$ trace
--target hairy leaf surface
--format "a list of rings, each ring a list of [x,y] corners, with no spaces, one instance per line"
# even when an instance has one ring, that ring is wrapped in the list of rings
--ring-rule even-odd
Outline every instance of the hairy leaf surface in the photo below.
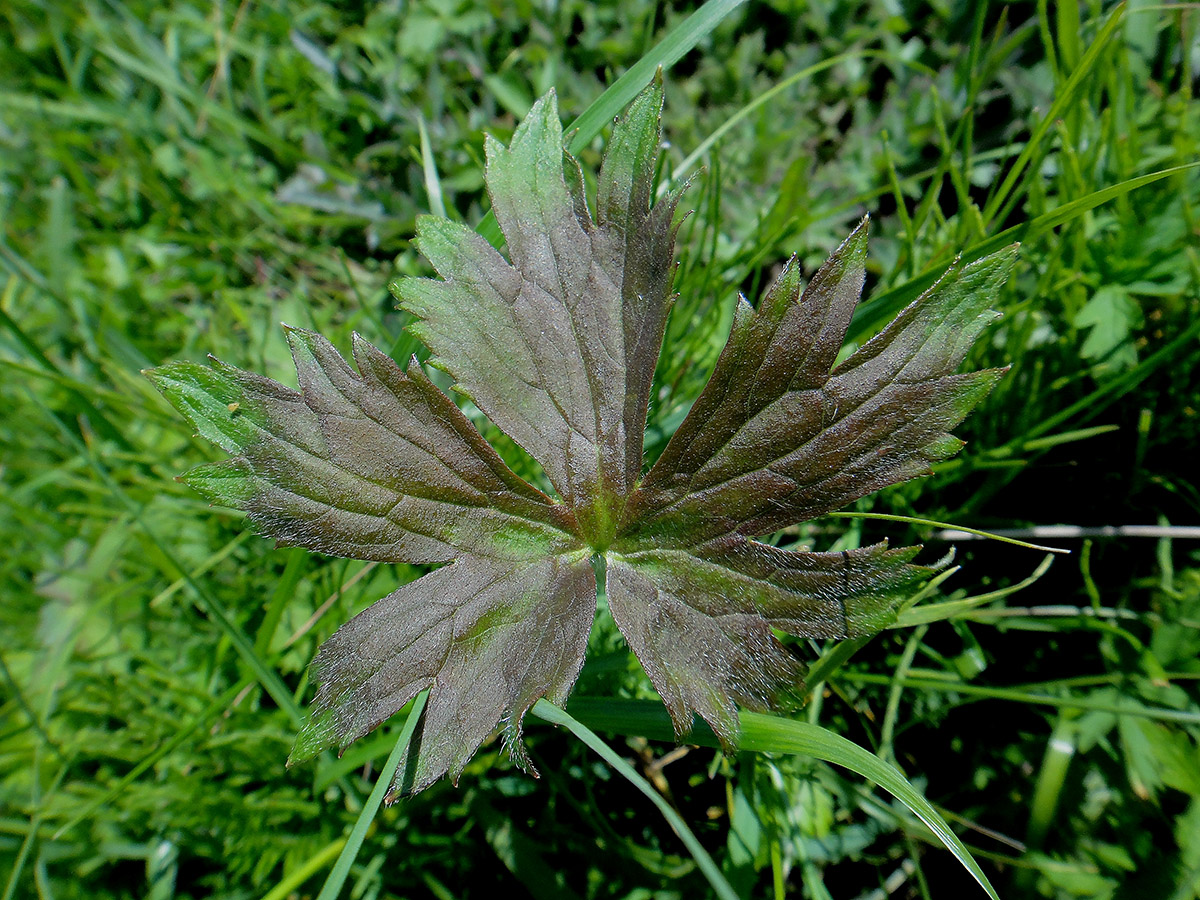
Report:
[[[245,510],[262,532],[285,545],[296,545],[334,555],[385,562],[430,563],[450,561],[463,551],[518,558],[580,546],[568,535],[572,525],[565,511],[513,474],[465,416],[415,365],[407,376],[390,359],[359,338],[354,345],[361,376],[355,373],[325,339],[309,331],[287,330],[301,386],[301,392],[215,361],[211,368],[188,363],[170,364],[150,373],[155,384],[202,434],[238,456],[192,470],[182,479],[215,502]]]
[[[298,739],[292,760],[306,759],[329,745],[343,746],[372,730],[425,688],[432,686],[420,735],[400,769],[395,789],[417,792],[448,772],[454,780],[500,720],[505,723],[505,740],[515,760],[530,769],[520,738],[522,717],[541,696],[562,705],[579,673],[595,609],[596,581],[586,552],[563,556],[544,556],[521,563],[465,557],[391,593],[346,624],[320,649],[312,668],[319,685],[313,718]]]
[[[662,100],[660,86],[642,93],[615,129],[599,176],[596,219],[588,212],[579,165],[566,153],[553,92],[538,101],[506,147],[488,137],[486,182],[511,262],[471,229],[427,216],[419,220],[417,244],[444,280],[405,279],[395,286],[401,305],[422,320],[411,328],[433,352],[433,363],[451,373],[461,391],[540,462],[564,502],[574,510],[589,541],[601,544],[611,538],[614,516],[640,476],[647,402],[668,312],[674,238],[671,219],[678,199],[670,195],[649,208]]]
[[[427,216],[419,222],[417,242],[440,278],[400,280],[393,288],[402,305],[419,318],[413,328],[462,392],[543,466],[557,496],[549,497],[517,477],[414,360],[406,371],[355,335],[353,369],[319,334],[288,329],[300,390],[224,365],[171,364],[148,373],[165,396],[232,458],[192,470],[183,479],[215,502],[245,510],[256,527],[281,543],[359,559],[441,566],[377,602],[334,633],[314,660],[317,700],[291,758],[296,761],[363,736],[423,690],[430,692],[417,737],[393,784],[393,794],[422,789],[446,773],[456,779],[477,748],[500,725],[516,762],[529,767],[520,740],[522,717],[539,698],[562,704],[578,676],[598,595],[593,565],[604,568],[610,612],[663,699],[681,736],[700,714],[730,750],[737,745],[739,706],[760,710],[785,705],[799,693],[803,666],[776,634],[838,639],[874,633],[931,570],[912,562],[919,548],[870,547],[840,552],[783,549],[756,539],[922,473],[962,447],[950,432],[995,383],[1002,370],[957,373],[1013,261],[1009,251],[954,269],[874,338],[834,366],[863,285],[867,250],[865,219],[804,288],[793,260],[756,307],[740,299],[730,336],[710,381],[656,464],[642,477],[643,438],[653,376],[672,299],[675,194],[652,203],[663,89],[656,81],[613,128],[590,209],[579,164],[565,151],[553,92],[536,103],[507,146],[488,138],[486,179],[508,256],[460,225]]]
[[[842,638],[875,632],[885,625],[894,604],[910,594],[915,583],[931,571],[908,563],[918,548],[888,550],[885,544],[839,553],[791,552],[757,542],[743,541],[719,551],[697,552],[666,548],[640,551],[611,559],[608,569],[608,598],[613,617],[646,668],[680,735],[690,730],[694,712],[704,717],[727,750],[737,747],[737,704],[759,711],[788,704],[801,684],[802,667],[772,633],[772,629],[812,638]]]
[[[798,270],[793,259],[756,309],[741,299],[728,342],[710,381],[630,503],[626,532],[689,545],[726,534],[760,535],[827,513],[871,492],[930,471],[929,463],[952,456],[963,444],[949,433],[990,390],[1004,370],[955,374],[966,353],[993,314],[987,308],[996,286],[1007,276],[1013,253],[996,254],[965,268],[955,268],[869,342],[831,371],[862,287],[865,271],[867,224],[865,220],[819,270],[801,296]]]

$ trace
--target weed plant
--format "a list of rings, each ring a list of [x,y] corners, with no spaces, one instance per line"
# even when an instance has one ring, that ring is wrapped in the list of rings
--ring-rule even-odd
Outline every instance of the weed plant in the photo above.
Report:
[[[974,859],[1002,897],[1200,897],[1200,561],[1196,549],[1200,325],[1200,105],[1196,100],[1200,19],[1186,4],[1063,4],[709,3],[701,9],[638,3],[229,4],[11,1],[0,12],[0,500],[4,501],[0,668],[0,898],[261,897],[468,897],[525,892],[536,897],[694,897],[725,886],[739,897],[984,896],[961,861]],[[1014,367],[960,431],[969,446],[935,472],[777,537],[822,549],[923,542],[930,561],[958,542],[955,568],[874,641],[799,646],[815,665],[800,722],[904,773],[894,790],[926,796],[972,854],[957,860],[908,804],[858,775],[868,763],[746,715],[740,754],[723,754],[704,735],[677,749],[663,707],[614,629],[596,626],[569,714],[603,736],[603,757],[568,732],[530,722],[526,737],[541,780],[519,774],[497,743],[486,744],[461,777],[373,814],[372,792],[409,717],[400,715],[335,759],[282,767],[312,693],[306,665],[339,623],[422,571],[273,549],[232,512],[211,508],[172,476],[216,457],[137,374],[166,359],[219,358],[286,382],[293,374],[279,321],[323,332],[344,349],[355,329],[399,361],[420,350],[385,288],[394,276],[431,274],[411,243],[416,216],[428,210],[487,229],[481,150],[485,131],[505,141],[536,98],[554,86],[585,169],[596,170],[605,126],[661,64],[668,67],[661,181],[696,180],[685,197],[677,291],[648,417],[647,461],[655,459],[703,386],[728,333],[738,290],[756,299],[793,252],[810,275],[864,211],[874,218],[866,296],[849,334],[859,344],[950,265],[1022,241],[1019,266],[994,304],[1005,316],[967,365]],[[1065,558],[951,535],[946,528],[869,518],[887,514],[1020,534],[1072,550]],[[486,434],[520,475],[538,477],[532,462],[496,431]],[[1064,523],[1084,529],[1050,541],[1031,529]],[[647,783],[669,820],[638,790]]]

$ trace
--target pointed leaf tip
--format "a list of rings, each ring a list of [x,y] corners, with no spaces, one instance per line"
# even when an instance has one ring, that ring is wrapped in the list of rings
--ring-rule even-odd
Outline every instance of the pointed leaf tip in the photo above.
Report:
[[[472,233],[439,220],[421,219],[418,244],[442,280],[403,279],[396,288],[402,306],[421,320],[409,329],[429,346],[431,358],[485,414],[537,460],[575,517],[584,537],[600,545],[611,539],[613,513],[641,476],[643,435],[651,385],[669,308],[675,230],[672,222],[675,194],[652,205],[662,90],[652,87],[644,91],[615,126],[602,163],[595,217],[588,211],[578,177],[565,178],[564,171],[577,172],[577,164],[565,151],[553,93],[539,100],[507,145],[488,139],[486,179],[493,209],[507,245],[508,260]]]

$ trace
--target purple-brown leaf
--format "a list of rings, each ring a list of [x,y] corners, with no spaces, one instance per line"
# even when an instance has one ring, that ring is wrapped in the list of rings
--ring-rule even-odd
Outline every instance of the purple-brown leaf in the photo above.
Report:
[[[670,303],[676,195],[670,195],[651,207],[653,173],[658,143],[662,90],[657,84],[638,97],[614,131],[600,174],[596,219],[589,214],[577,162],[566,154],[553,91],[537,102],[507,148],[489,137],[487,144],[487,183],[495,214],[507,243],[508,260],[472,230],[429,216],[419,221],[417,243],[443,280],[404,279],[393,287],[403,307],[421,319],[411,329],[431,348],[434,363],[454,376],[457,388],[540,462],[565,504],[575,512],[586,539],[601,546],[613,537],[614,515],[641,475],[643,438],[649,392]]]
[[[464,226],[426,216],[418,224],[417,244],[441,278],[401,280],[393,287],[402,305],[419,319],[412,327],[462,392],[542,465],[558,496],[550,498],[518,477],[414,361],[406,371],[355,335],[355,370],[319,334],[288,329],[300,390],[224,365],[170,364],[148,375],[202,434],[235,455],[190,471],[184,480],[214,501],[244,510],[261,532],[281,542],[357,559],[439,565],[345,623],[321,648],[312,667],[318,687],[311,720],[297,740],[293,761],[358,739],[428,688],[422,724],[392,787],[392,794],[420,790],[447,773],[456,780],[480,744],[501,725],[514,760],[529,767],[521,742],[521,719],[540,697],[563,704],[579,673],[597,598],[593,565],[606,572],[608,607],[684,735],[699,713],[729,750],[737,746],[739,705],[759,710],[785,705],[800,694],[802,666],[775,633],[828,640],[872,634],[932,570],[912,563],[918,548],[871,547],[840,552],[787,550],[753,540],[928,471],[962,446],[950,432],[992,387],[1002,370],[958,373],[1013,262],[1007,251],[952,270],[877,336],[834,367],[863,285],[867,252],[865,220],[803,289],[794,259],[756,307],[740,299],[728,341],[709,383],[655,465],[642,477],[643,440],[653,376],[672,299],[675,193],[653,202],[663,89],[657,81],[637,98],[612,133],[597,180],[595,213],[588,208],[580,166],[565,150],[553,92],[537,102],[507,147],[488,138],[486,179],[508,257]]]
[[[955,374],[978,332],[994,317],[987,306],[1012,265],[1013,254],[1007,250],[966,267],[956,267],[846,361],[831,371],[863,283],[867,226],[865,220],[819,270],[802,294],[794,261],[779,277],[756,310],[741,299],[728,343],[708,384],[629,504],[622,534],[688,546],[729,534],[760,535],[825,514],[871,492],[931,471],[929,464],[955,454],[963,444],[949,433],[988,392],[1005,370]]]

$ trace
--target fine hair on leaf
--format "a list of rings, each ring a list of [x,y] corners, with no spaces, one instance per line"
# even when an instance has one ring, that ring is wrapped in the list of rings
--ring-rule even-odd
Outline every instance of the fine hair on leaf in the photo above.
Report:
[[[419,791],[446,775],[456,781],[479,746],[499,729],[515,762],[532,772],[521,738],[523,718],[539,699],[563,705],[580,671],[598,599],[594,565],[603,566],[611,615],[666,705],[678,738],[701,716],[728,751],[738,746],[739,707],[760,711],[785,707],[799,695],[804,668],[775,632],[810,638],[862,638],[890,624],[895,610],[934,570],[914,562],[919,547],[815,551],[778,548],[757,538],[830,512],[874,491],[925,474],[963,446],[951,432],[994,386],[1004,370],[958,371],[992,314],[989,307],[1015,261],[1012,247],[951,270],[842,362],[835,365],[866,276],[868,222],[864,218],[806,283],[794,258],[755,305],[740,297],[727,343],[706,386],[652,468],[643,470],[644,435],[654,375],[672,302],[678,191],[654,198],[664,89],[659,77],[634,100],[611,130],[590,205],[580,164],[567,152],[553,91],[536,102],[507,145],[486,139],[486,183],[504,252],[462,225],[432,216],[419,219],[415,241],[438,277],[400,279],[392,288],[435,368],[541,465],[553,490],[546,494],[516,475],[414,358],[405,369],[356,334],[350,364],[322,335],[287,328],[299,389],[220,363],[173,362],[147,373],[166,398],[230,458],[191,470],[182,479],[214,503],[244,510],[257,530],[280,543],[341,557],[434,567],[342,625],[312,663],[317,697],[290,759],[295,763],[362,737],[426,689],[427,703],[388,796]]]

